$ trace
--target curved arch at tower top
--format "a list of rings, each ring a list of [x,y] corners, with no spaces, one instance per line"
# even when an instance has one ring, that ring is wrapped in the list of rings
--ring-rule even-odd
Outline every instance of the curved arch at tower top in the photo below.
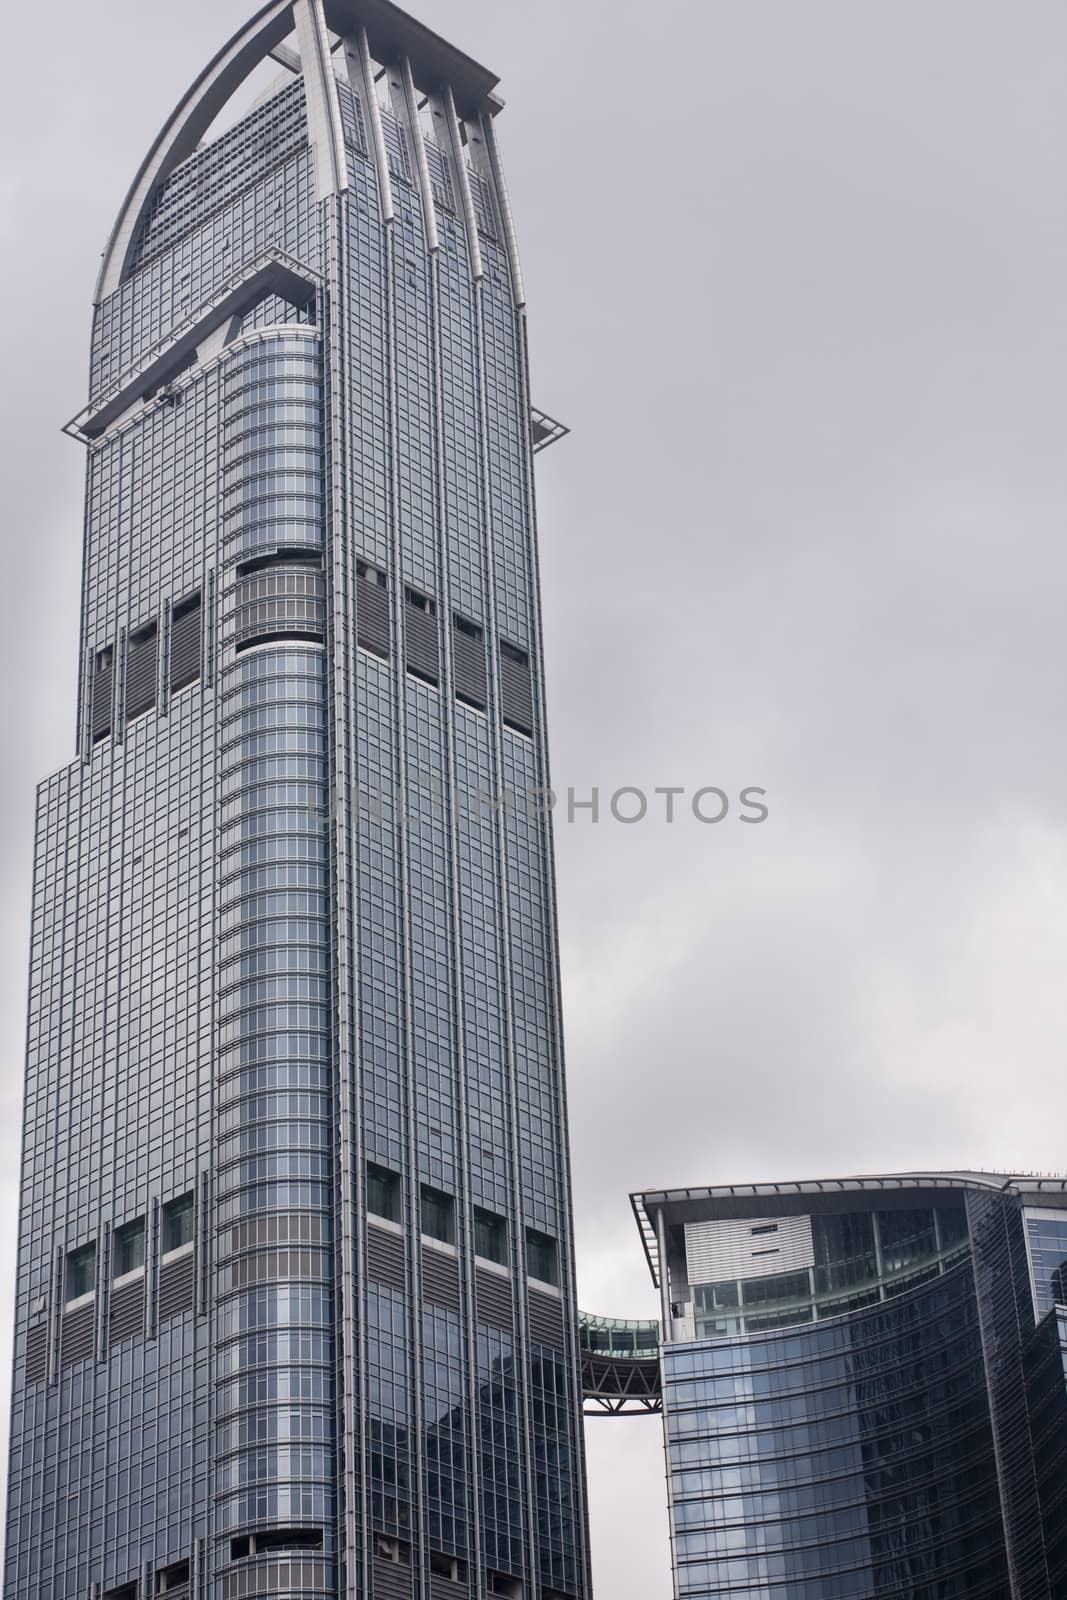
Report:
[[[97,304],[117,289],[129,271],[139,227],[156,191],[176,166],[194,152],[219,114],[256,68],[294,33],[299,0],[271,0],[237,32],[202,71],[167,120],[142,163],[122,205],[104,253],[94,298]],[[461,115],[499,109],[499,102],[490,98],[499,78],[387,0],[304,0],[332,33],[343,36],[365,28],[371,54],[385,62],[402,56],[409,61],[415,86],[429,92],[448,82]]]

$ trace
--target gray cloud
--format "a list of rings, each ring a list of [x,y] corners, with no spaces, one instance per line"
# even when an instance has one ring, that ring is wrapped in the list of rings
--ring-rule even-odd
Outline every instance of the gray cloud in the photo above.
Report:
[[[426,20],[501,72],[508,107],[500,126],[530,287],[535,398],[575,431],[542,460],[540,490],[553,760],[559,785],[762,784],[772,807],[764,827],[561,825],[558,838],[569,1074],[583,1301],[595,1312],[655,1312],[625,1195],[639,1185],[753,1179],[934,1164],[1063,1167],[1065,994],[1063,661],[1067,225],[1063,169],[1067,12],[1052,0],[946,0],[878,8],[850,0],[631,3],[438,0]],[[73,728],[82,461],[56,428],[82,401],[94,266],[122,192],[169,106],[248,8],[238,0],[191,0],[177,12],[113,0],[88,8],[59,0],[48,51],[26,7],[11,17],[0,168],[6,575],[1,601],[8,779],[0,795],[6,891],[3,932],[5,1269],[11,1278],[33,781],[70,757]],[[615,1600],[645,1600],[669,1591],[659,1427],[639,1420],[589,1427],[597,1587]]]

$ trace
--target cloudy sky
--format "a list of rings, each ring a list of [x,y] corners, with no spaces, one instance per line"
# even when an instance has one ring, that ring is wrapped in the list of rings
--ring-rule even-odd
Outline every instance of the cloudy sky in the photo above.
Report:
[[[1063,635],[1067,485],[1067,213],[1065,202],[1067,11],[1060,0],[804,0],[539,0],[425,0],[422,17],[501,74],[508,109],[499,124],[529,283],[536,401],[574,429],[539,468],[551,730],[556,786],[609,797],[619,786],[765,787],[771,814],[762,826],[654,820],[562,823],[557,838],[581,1298],[592,1312],[653,1316],[655,1306],[626,1200],[631,1188],[934,1166],[1067,1168],[1067,943]],[[0,588],[7,779],[0,792],[4,860],[0,1136],[4,1284],[12,1272],[33,783],[72,754],[83,459],[57,428],[84,400],[90,295],[100,250],[135,165],[179,93],[250,9],[249,0],[55,2],[47,14],[22,6],[9,17],[0,165],[5,581]],[[658,1422],[593,1422],[589,1435],[596,1577],[603,1600],[657,1600],[670,1592]]]

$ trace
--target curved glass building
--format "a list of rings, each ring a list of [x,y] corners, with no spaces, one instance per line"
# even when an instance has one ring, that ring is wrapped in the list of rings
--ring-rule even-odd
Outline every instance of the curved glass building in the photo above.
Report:
[[[1065,1589],[1067,1422],[1063,1294],[1067,1259],[1067,1181],[974,1174],[921,1175],[654,1192],[633,1197],[663,1311],[662,1391],[676,1594],[689,1600],[861,1600],[957,1600],[1059,1600]]]
[[[39,789],[6,1565],[10,1600],[253,1600],[447,1600],[491,1596],[580,1600],[589,1593],[581,1409],[551,850],[532,454],[565,431],[529,404],[524,289],[497,142],[495,76],[385,0],[272,0],[207,64],[143,159],[104,253],[93,316],[89,400],[69,427],[88,455],[76,758]],[[234,111],[256,68],[260,98]]]

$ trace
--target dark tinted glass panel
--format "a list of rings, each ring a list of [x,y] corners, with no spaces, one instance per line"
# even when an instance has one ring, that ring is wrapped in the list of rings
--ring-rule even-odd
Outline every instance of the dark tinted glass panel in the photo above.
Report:
[[[442,1242],[453,1243],[455,1237],[454,1214],[454,1200],[448,1195],[424,1185],[421,1191],[421,1225],[423,1233]]]
[[[113,1276],[117,1278],[143,1267],[145,1259],[145,1224],[143,1218],[115,1230],[113,1245]]]
[[[877,1212],[883,1269],[887,1273],[902,1270],[918,1260],[929,1258],[937,1253],[932,1210],[923,1208]]]
[[[96,1252],[95,1243],[80,1248],[68,1255],[66,1264],[64,1300],[68,1303],[95,1290]]]
[[[849,1213],[840,1215],[816,1216],[812,1219],[813,1243],[816,1267],[815,1278],[817,1294],[831,1293],[873,1280],[877,1277],[877,1258],[875,1250],[873,1220],[870,1213]]]
[[[187,1195],[169,1203],[163,1209],[162,1246],[164,1253],[180,1248],[192,1242],[194,1235],[194,1200],[192,1195]]]
[[[550,1237],[534,1230],[527,1229],[527,1268],[529,1276],[543,1282],[554,1285],[558,1285],[558,1257],[556,1241]]]
[[[500,1264],[506,1264],[508,1258],[507,1243],[507,1225],[504,1218],[476,1207],[474,1211],[474,1230],[476,1255]]]
[[[400,1181],[398,1175],[386,1169],[372,1165],[367,1168],[367,1182],[368,1208],[370,1212],[393,1222],[400,1222]]]

